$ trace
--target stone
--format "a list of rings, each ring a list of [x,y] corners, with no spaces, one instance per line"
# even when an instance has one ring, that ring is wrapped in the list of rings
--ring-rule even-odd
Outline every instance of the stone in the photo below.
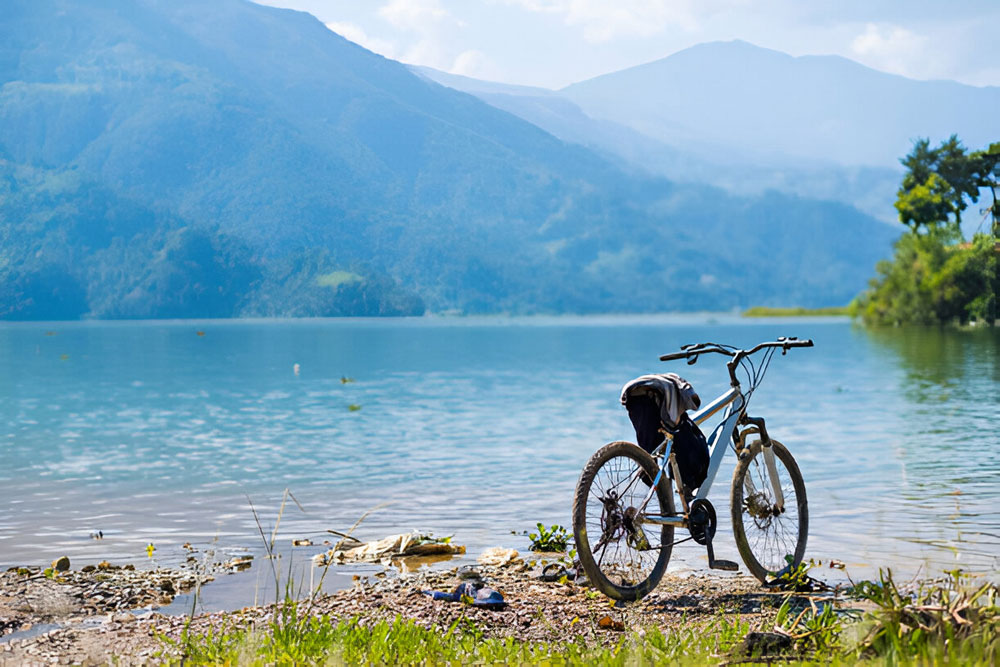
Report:
[[[486,566],[498,566],[503,567],[521,564],[518,551],[514,549],[508,549],[500,547],[495,547],[484,550],[478,559],[479,563]]]
[[[66,556],[62,556],[52,562],[51,568],[58,572],[64,572],[70,570],[70,559]]]
[[[788,635],[771,632],[750,632],[733,652],[733,656],[744,657],[767,657],[779,655],[791,649],[792,645],[792,638]]]

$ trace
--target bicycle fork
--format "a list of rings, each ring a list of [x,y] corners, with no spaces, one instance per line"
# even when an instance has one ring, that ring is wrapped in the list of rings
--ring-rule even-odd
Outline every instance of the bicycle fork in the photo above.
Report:
[[[764,418],[753,418],[745,416],[742,422],[756,427],[761,439],[762,451],[769,480],[774,497],[775,507],[780,511],[784,511],[784,499],[776,464],[774,452],[766,428]],[[756,490],[750,475],[746,475],[745,480],[747,494],[753,494]],[[745,430],[741,437],[741,445],[745,444],[745,438],[749,433]],[[741,456],[743,450],[741,446]]]

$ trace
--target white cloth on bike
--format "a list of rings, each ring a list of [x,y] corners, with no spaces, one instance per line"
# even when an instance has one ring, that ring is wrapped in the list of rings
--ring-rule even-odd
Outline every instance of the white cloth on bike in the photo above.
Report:
[[[623,387],[620,398],[622,405],[626,405],[629,396],[645,394],[652,395],[660,406],[661,419],[668,428],[675,428],[680,418],[685,411],[699,408],[701,403],[700,398],[688,381],[674,373],[644,375],[630,381]]]

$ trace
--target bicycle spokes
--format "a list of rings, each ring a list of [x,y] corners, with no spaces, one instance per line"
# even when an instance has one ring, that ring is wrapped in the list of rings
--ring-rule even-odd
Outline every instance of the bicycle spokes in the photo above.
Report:
[[[626,586],[645,579],[658,557],[659,545],[656,539],[659,535],[648,536],[639,521],[649,487],[640,481],[643,474],[641,468],[629,457],[614,457],[605,462],[595,476],[591,486],[587,512],[588,534],[601,536],[592,549],[597,564],[614,582]]]
[[[770,466],[764,460],[764,452],[760,452],[750,461],[744,481],[744,496],[742,502],[742,510],[749,520],[742,522],[749,546],[762,566],[771,571],[777,571],[786,565],[785,557],[795,554],[799,536],[798,525],[799,521],[795,488],[787,471],[780,461],[774,461]],[[774,492],[780,489],[780,497]]]

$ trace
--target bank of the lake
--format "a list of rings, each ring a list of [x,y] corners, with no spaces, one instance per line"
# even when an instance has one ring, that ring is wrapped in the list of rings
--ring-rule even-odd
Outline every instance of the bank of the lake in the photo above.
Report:
[[[836,307],[810,308],[796,307],[776,307],[754,306],[743,311],[742,316],[750,318],[761,317],[845,317],[850,315],[850,306]]]
[[[439,663],[516,664],[700,664],[768,660],[824,663],[890,659],[899,663],[947,660],[964,664],[994,664],[1000,652],[996,585],[963,579],[897,583],[885,578],[846,589],[828,589],[804,576],[767,589],[750,577],[713,574],[680,577],[668,575],[654,592],[637,603],[609,605],[609,600],[570,578],[542,581],[539,568],[520,562],[403,574],[390,568],[341,592],[234,611],[182,616],[130,612],[127,604],[104,608],[101,614],[58,614],[50,604],[48,617],[34,615],[31,620],[43,625],[1,629],[9,635],[0,639],[0,664],[52,663],[67,664],[330,664],[435,664]],[[23,571],[0,576],[0,617],[21,601],[78,597],[57,589],[88,590],[85,572],[67,572],[40,579]],[[507,604],[501,609],[486,609],[429,598],[425,590],[449,590],[472,579],[501,591]],[[105,568],[103,582],[122,583],[123,568]],[[86,603],[93,602],[93,593],[81,596]],[[9,595],[18,585],[20,596]]]

